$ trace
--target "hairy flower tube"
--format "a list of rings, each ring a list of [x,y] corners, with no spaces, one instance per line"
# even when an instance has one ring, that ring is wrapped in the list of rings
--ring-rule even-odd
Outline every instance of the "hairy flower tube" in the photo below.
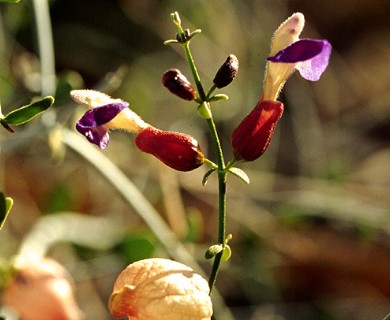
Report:
[[[141,151],[152,154],[168,166],[179,171],[190,171],[196,169],[204,163],[204,156],[200,149],[198,142],[191,136],[187,134],[177,132],[163,131],[153,127],[149,126],[137,134],[135,141],[136,145]]]
[[[265,76],[262,100],[276,100],[278,95],[284,84],[294,71],[298,70],[302,77],[311,81],[317,81],[328,66],[330,56],[332,47],[330,43],[326,40],[300,39],[299,38],[304,26],[305,21],[303,13],[295,13],[281,24],[275,33],[272,42],[270,56],[268,59],[267,68]]]
[[[114,285],[113,291],[109,300],[109,308],[113,316],[118,318],[127,317],[132,320],[180,320],[184,319],[199,320],[206,320],[211,319],[212,313],[212,305],[209,293],[209,287],[207,281],[187,266],[169,259],[153,258],[138,261],[128,266],[118,277]]]
[[[256,106],[242,121],[232,134],[231,143],[236,160],[253,161],[262,155],[266,150],[271,141],[276,124],[281,117],[283,113],[284,108],[282,103],[278,101],[260,100]]]
[[[183,171],[188,171],[196,169],[204,163],[204,156],[197,141],[190,135],[178,132],[164,131],[156,128],[145,122],[136,114],[128,108],[128,103],[118,99],[113,99],[102,93],[91,90],[75,90],[71,92],[71,97],[77,102],[86,105],[90,108],[76,124],[76,129],[88,139],[88,141],[99,146],[102,150],[107,146],[109,139],[108,129],[120,129],[136,134],[135,142],[137,147],[142,151],[153,155],[168,166],[176,170]]]
[[[70,276],[63,267],[53,260],[48,258],[37,261],[24,261],[15,267],[15,273],[13,278],[5,288],[3,294],[3,302],[17,313],[21,320],[77,320],[82,319],[82,314],[77,305],[74,297],[73,286],[70,280]]]

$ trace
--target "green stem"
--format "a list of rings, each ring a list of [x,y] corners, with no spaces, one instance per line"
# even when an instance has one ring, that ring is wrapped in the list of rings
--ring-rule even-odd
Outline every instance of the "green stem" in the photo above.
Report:
[[[204,90],[196,67],[191,52],[189,48],[189,42],[187,42],[183,44],[183,45],[187,60],[189,64],[198,92],[199,96],[200,97],[202,101],[207,101],[207,97]]]
[[[223,171],[218,173],[219,189],[219,216],[218,239],[218,243],[223,246],[223,250],[215,256],[212,268],[209,279],[210,294],[212,293],[220,267],[222,257],[225,245],[226,233],[226,184],[227,172]]]
[[[218,173],[219,197],[219,212],[218,243],[222,245],[224,249],[225,244],[226,232],[226,192],[227,172],[224,159],[219,137],[216,128],[215,124],[212,116],[207,122],[212,140],[213,141],[216,158],[216,160],[218,167],[217,171]],[[210,295],[213,289],[220,267],[223,250],[215,256],[212,268],[209,279]]]
[[[178,20],[176,24],[178,29],[178,33],[180,37],[183,42],[182,43],[185,53],[188,62],[195,82],[198,91],[199,97],[200,97],[202,101],[207,101],[207,97],[204,90],[196,67],[195,64],[192,54],[189,47],[189,40],[186,40],[186,37],[183,29],[180,23],[179,24]]]
[[[189,46],[189,41],[185,39],[185,35],[182,27],[178,19],[176,23],[188,63],[190,67],[198,92],[199,97],[203,102],[207,103],[210,117],[206,119],[209,130],[214,147],[217,167],[219,190],[219,216],[218,239],[218,243],[225,247],[226,241],[226,186],[228,169],[227,171],[226,168],[223,153],[215,124],[213,118],[208,100],[211,93],[215,90],[214,85],[210,90],[206,96],[192,55]],[[209,280],[210,294],[212,292],[220,267],[223,251],[223,250],[215,256]]]
[[[208,92],[207,95],[207,99],[209,99],[211,95],[214,91],[216,89],[216,85],[214,83]]]

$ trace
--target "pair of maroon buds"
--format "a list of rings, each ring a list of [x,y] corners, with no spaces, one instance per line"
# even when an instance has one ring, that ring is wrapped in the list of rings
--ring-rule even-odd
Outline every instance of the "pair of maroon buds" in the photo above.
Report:
[[[247,115],[244,119],[234,131],[231,137],[231,143],[236,160],[253,161],[262,155],[267,148],[271,140],[277,121],[281,118],[283,111],[283,104],[276,101],[265,101],[261,100],[256,106],[251,113]],[[162,78],[162,83],[169,91],[183,99],[190,101],[196,99],[196,92],[193,86],[183,74],[177,69],[169,69],[164,74]],[[231,83],[237,74],[239,63],[236,55],[230,54],[226,60],[219,69],[216,74],[213,81],[215,87],[219,89],[225,87]]]

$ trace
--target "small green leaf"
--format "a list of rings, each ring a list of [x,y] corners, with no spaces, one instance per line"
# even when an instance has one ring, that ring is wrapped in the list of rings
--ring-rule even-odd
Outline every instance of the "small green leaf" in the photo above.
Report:
[[[54,103],[54,97],[48,96],[40,100],[33,102],[30,104],[19,108],[10,112],[0,121],[4,124],[11,125],[20,125],[27,122],[47,109]]]
[[[212,116],[211,115],[210,104],[208,102],[204,101],[203,103],[198,106],[198,114],[203,118],[207,120],[207,119],[211,119]]]
[[[216,169],[217,168],[213,168],[211,169],[205,173],[205,174],[202,180],[202,184],[204,187],[207,183],[209,177]]]
[[[209,99],[210,102],[221,101],[219,100],[224,100],[224,101],[229,99],[229,97],[225,94],[217,94],[213,96]]]
[[[1,230],[7,217],[12,207],[13,203],[13,199],[8,197],[5,197],[3,193],[1,191],[0,194],[0,228]]]
[[[234,167],[230,168],[229,167],[229,172],[231,172],[231,173],[239,178],[247,184],[251,183],[250,182],[250,180],[246,173],[242,170],[238,168]]]
[[[230,259],[232,253],[231,249],[229,245],[225,245],[225,247],[224,247],[221,259],[222,262],[225,262]]]

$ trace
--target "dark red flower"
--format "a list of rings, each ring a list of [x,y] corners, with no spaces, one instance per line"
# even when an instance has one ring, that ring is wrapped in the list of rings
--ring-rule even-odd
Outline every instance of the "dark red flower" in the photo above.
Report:
[[[135,141],[136,146],[142,151],[153,155],[163,162],[163,163],[172,168],[179,171],[190,171],[195,169],[202,165],[204,161],[204,156],[200,149],[198,142],[191,136],[187,134],[176,132],[163,131],[153,127],[149,126],[137,134]]]
[[[278,101],[260,100],[254,109],[245,117],[232,134],[231,139],[231,144],[233,149],[234,155],[237,160],[252,161],[260,157],[266,150],[272,138],[275,127],[278,121],[281,117],[283,113],[284,107],[282,103]]]

